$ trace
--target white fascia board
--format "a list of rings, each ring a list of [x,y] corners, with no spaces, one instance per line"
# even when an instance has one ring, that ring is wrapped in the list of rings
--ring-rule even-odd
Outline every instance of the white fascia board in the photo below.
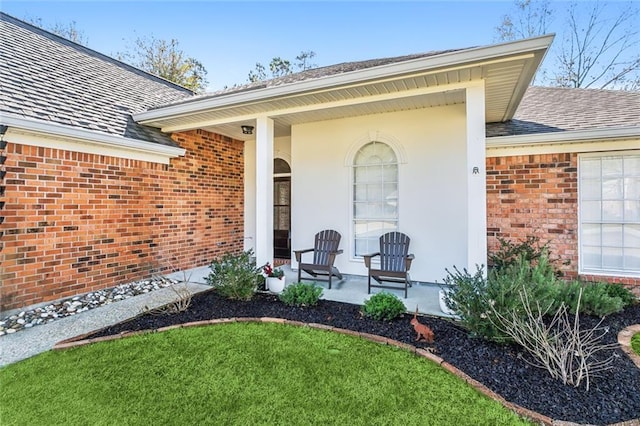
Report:
[[[640,126],[631,127],[585,130],[569,131],[522,135],[494,137],[486,138],[487,157],[551,153],[558,152],[585,152],[597,150],[617,150],[636,149],[640,148],[638,141],[640,137]]]
[[[208,98],[160,108],[132,115],[135,121],[141,123],[149,122],[159,119],[174,118],[203,110],[229,106],[258,101],[279,97],[385,78],[395,75],[410,74],[435,69],[442,69],[464,64],[475,65],[498,58],[548,49],[555,35],[552,34],[523,40],[450,52],[423,58],[419,58],[320,78],[295,82],[278,86],[259,89]]]
[[[171,158],[182,156],[186,153],[185,149],[109,134],[102,132],[76,128],[69,126],[16,116],[12,114],[3,113],[0,117],[0,123],[9,127],[7,132],[6,139],[16,143],[27,143],[32,145],[76,151],[81,152],[99,154],[159,163],[168,164]],[[63,140],[65,145],[59,144]]]

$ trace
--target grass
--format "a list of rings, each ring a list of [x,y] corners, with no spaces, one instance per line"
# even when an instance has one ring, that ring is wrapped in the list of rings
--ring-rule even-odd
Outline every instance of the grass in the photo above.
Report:
[[[469,386],[437,365],[403,350],[354,337],[320,330],[275,324],[238,323],[206,327],[181,329],[94,344],[63,351],[49,352],[0,369],[2,396],[0,415],[3,425],[46,424],[136,425],[161,424],[338,424],[361,425],[395,424],[410,425],[527,425],[531,424]]]
[[[640,355],[640,333],[636,333],[632,336],[631,345],[631,346],[634,352],[638,355]]]

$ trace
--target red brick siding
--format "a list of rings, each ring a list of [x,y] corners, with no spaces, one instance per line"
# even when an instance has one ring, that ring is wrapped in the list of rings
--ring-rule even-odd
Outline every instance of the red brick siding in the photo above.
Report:
[[[23,306],[126,283],[149,275],[151,269],[187,268],[205,265],[224,251],[240,251],[243,246],[243,143],[204,131],[193,131],[174,135],[174,139],[187,151],[186,156],[173,159],[169,165],[8,143],[6,150],[6,187],[2,244],[1,299],[0,308],[5,309]]]
[[[578,197],[577,153],[550,154],[486,158],[487,176],[487,213],[488,251],[494,251],[499,245],[497,237],[513,240],[522,240],[531,235],[538,236],[543,243],[548,243],[552,256],[560,258],[557,265],[567,277],[574,278],[578,276]],[[640,290],[640,279],[632,278],[591,276],[582,276],[585,280],[616,282],[636,286],[636,290]]]

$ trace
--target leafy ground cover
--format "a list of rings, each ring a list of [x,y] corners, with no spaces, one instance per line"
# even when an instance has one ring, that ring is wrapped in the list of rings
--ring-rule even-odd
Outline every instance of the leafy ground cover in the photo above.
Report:
[[[633,350],[636,354],[640,355],[640,333],[636,333],[632,338],[631,345]]]
[[[56,352],[49,352],[0,370],[3,391],[0,412],[3,425],[46,424],[270,424],[381,424],[426,425],[459,424],[524,425],[528,423],[433,363],[391,346],[384,346],[355,337],[315,329],[275,324],[235,323],[207,327],[178,329],[161,333],[153,333]],[[159,319],[179,318],[175,315],[155,317]],[[210,306],[208,312],[218,311],[217,307]],[[211,301],[210,294],[199,301]],[[267,303],[279,303],[272,300],[262,300]]]

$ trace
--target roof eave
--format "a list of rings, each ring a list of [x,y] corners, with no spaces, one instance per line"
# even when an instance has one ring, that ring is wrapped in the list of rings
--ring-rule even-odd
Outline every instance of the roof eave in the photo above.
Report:
[[[109,134],[102,132],[84,129],[28,118],[17,116],[13,114],[4,113],[0,119],[1,124],[8,126],[8,132],[26,132],[34,134],[38,134],[48,138],[58,138],[96,146],[101,146],[134,152],[166,160],[158,161],[163,163],[167,163],[168,159],[184,155],[187,151],[182,148],[169,146],[151,142]]]
[[[487,147],[511,147],[534,144],[553,144],[573,142],[601,140],[624,139],[640,139],[640,126],[634,126],[630,127],[605,128],[595,129],[566,131],[506,136],[499,136],[486,138]]]
[[[522,76],[504,119],[511,118],[555,35],[551,34],[533,38],[488,46],[474,48],[400,62],[310,80],[306,80],[277,86],[195,100],[134,114],[133,118],[137,123],[153,125],[152,121],[178,117],[205,110],[261,101],[294,94],[298,94],[380,79],[426,71],[466,65],[475,65],[492,59],[526,53],[539,52],[543,53],[526,75]]]

